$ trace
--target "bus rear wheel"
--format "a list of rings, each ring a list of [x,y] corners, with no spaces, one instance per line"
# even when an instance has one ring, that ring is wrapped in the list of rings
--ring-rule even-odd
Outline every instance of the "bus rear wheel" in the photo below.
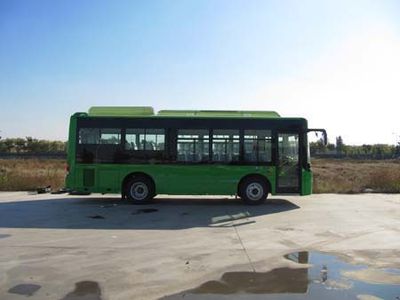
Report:
[[[268,194],[268,186],[266,182],[262,179],[254,176],[255,177],[250,177],[245,179],[241,183],[239,187],[239,194],[241,198],[246,204],[253,205],[258,205],[264,203],[267,198]]]
[[[139,176],[131,178],[127,181],[124,187],[124,194],[127,199],[132,203],[137,204],[145,204],[151,202],[151,201],[155,195],[155,190],[154,183],[150,179],[143,176]]]

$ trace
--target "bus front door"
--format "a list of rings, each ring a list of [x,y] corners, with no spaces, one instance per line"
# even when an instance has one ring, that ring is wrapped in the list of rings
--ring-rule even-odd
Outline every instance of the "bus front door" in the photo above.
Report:
[[[278,153],[277,176],[276,189],[277,193],[300,193],[300,176],[299,153],[299,133],[282,133],[278,133]]]

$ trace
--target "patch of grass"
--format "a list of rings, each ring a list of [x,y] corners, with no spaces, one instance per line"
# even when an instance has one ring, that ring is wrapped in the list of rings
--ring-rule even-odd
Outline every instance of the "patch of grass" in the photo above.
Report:
[[[375,173],[371,174],[370,179],[369,186],[376,191],[388,193],[400,193],[400,164],[396,169],[388,168],[376,171]]]
[[[34,159],[0,159],[0,191],[10,191],[33,190],[39,187],[43,187],[51,185],[52,189],[58,189],[64,186],[65,172],[65,160],[48,159],[44,160]]]
[[[311,161],[314,174],[314,193],[359,193],[371,188],[374,192],[395,193],[400,192],[400,161],[396,160],[371,160],[366,161],[350,160],[328,159],[315,159]]]

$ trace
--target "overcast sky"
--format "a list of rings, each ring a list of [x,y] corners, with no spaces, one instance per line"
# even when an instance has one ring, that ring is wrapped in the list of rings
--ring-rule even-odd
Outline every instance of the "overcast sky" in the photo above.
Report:
[[[283,116],[298,116],[308,118],[310,127],[326,127],[332,142],[338,134],[349,144],[378,143],[395,143],[400,133],[400,1],[369,0],[351,1],[285,1],[179,0],[159,1],[58,1],[0,0],[0,137],[32,137],[66,140],[69,116],[76,111],[87,111],[89,107],[97,105],[152,106],[156,109],[184,109],[275,110]]]

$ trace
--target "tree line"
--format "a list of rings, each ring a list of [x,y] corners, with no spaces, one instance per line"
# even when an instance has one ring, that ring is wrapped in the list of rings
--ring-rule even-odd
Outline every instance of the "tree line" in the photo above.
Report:
[[[0,139],[0,153],[50,153],[61,152],[65,153],[67,148],[67,142],[59,141],[42,140],[29,137],[24,138],[12,138]]]
[[[325,146],[322,140],[318,140],[317,142],[310,142],[310,150],[311,156],[332,157],[343,158],[366,159],[387,159],[400,158],[400,141],[397,145],[381,144],[374,144],[352,145],[345,145],[341,136],[336,138],[336,144],[330,143]]]

